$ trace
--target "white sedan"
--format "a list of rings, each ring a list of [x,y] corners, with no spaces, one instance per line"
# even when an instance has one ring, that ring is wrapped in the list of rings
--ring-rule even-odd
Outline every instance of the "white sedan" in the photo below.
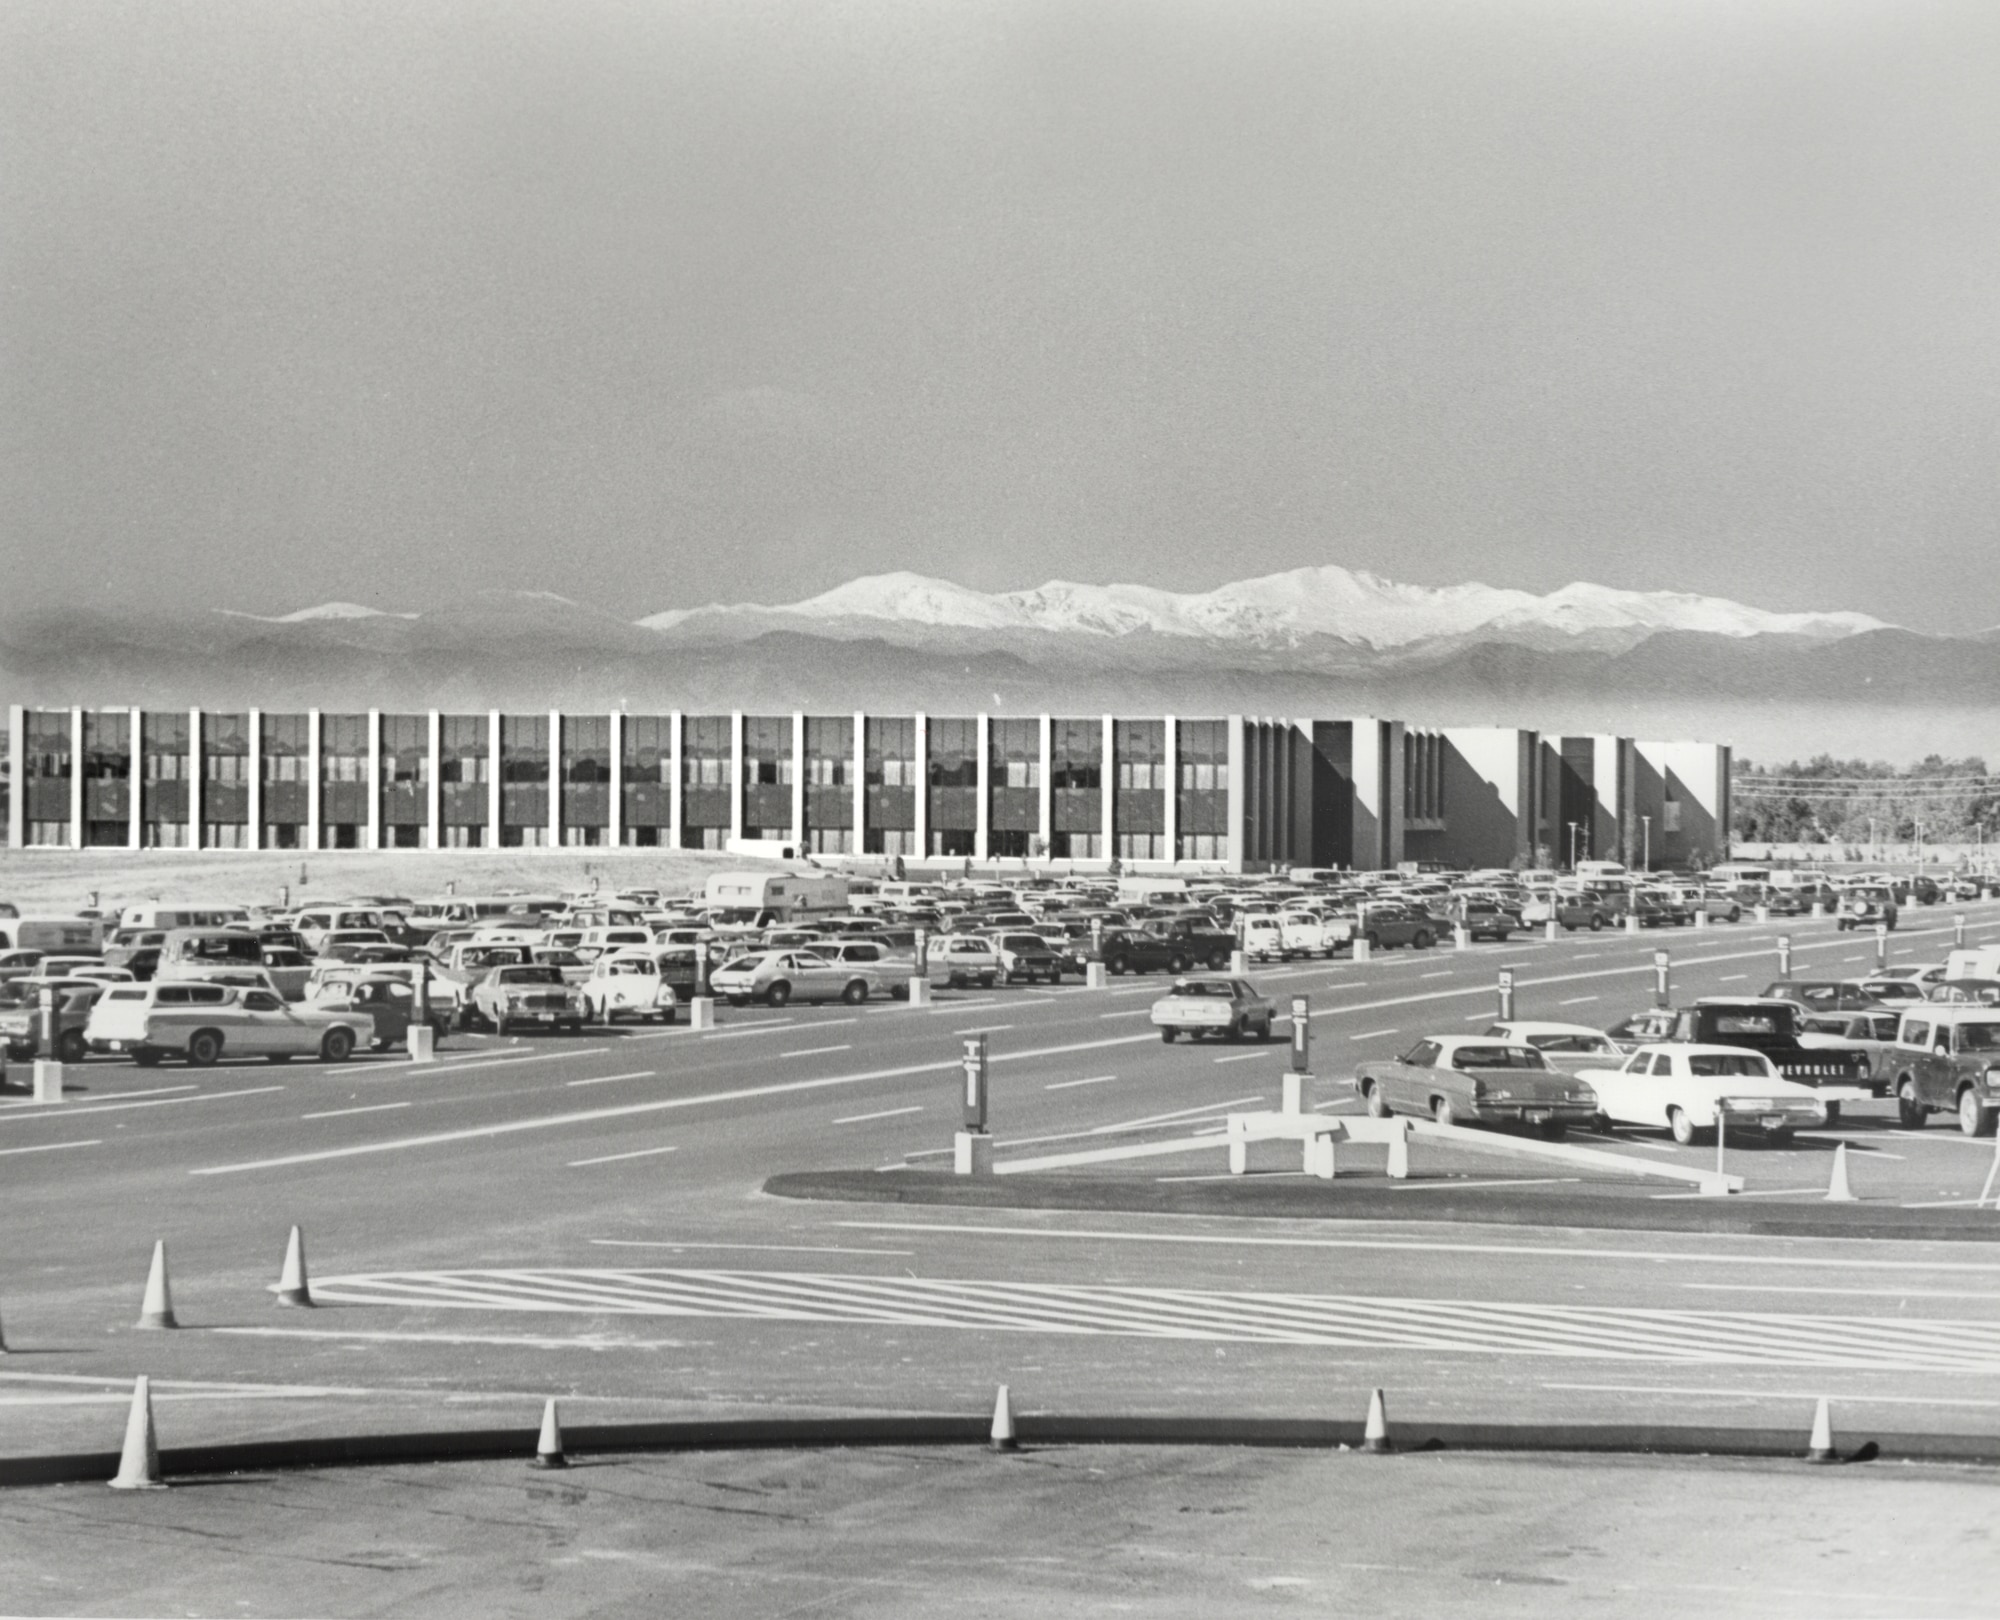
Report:
[[[1614,1123],[1667,1128],[1676,1143],[1686,1145],[1715,1128],[1720,1117],[1735,1127],[1759,1129],[1773,1143],[1786,1141],[1799,1127],[1824,1125],[1827,1118],[1825,1102],[1813,1088],[1785,1079],[1763,1054],[1740,1047],[1673,1043],[1641,1045],[1619,1068],[1586,1068],[1576,1075],[1595,1092],[1600,1114]]]
[[[1484,1031],[1484,1038],[1531,1046],[1542,1053],[1549,1067],[1573,1073],[1592,1067],[1614,1067],[1623,1061],[1622,1049],[1604,1032],[1586,1025],[1548,1021],[1507,1021],[1493,1024]]]

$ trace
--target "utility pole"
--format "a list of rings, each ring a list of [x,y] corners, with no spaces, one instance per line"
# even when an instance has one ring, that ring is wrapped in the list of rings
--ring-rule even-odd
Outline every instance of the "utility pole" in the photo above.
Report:
[[[1571,820],[1568,824],[1570,835],[1570,870],[1574,872],[1577,860],[1577,836],[1580,823]]]
[[[1650,873],[1650,815],[1641,815],[1644,843],[1643,870]]]

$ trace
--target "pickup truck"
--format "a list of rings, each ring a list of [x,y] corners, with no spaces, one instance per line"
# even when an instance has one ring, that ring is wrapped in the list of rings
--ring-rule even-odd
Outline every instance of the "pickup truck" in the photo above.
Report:
[[[1869,1078],[1869,1054],[1862,1050],[1810,1045],[1803,1041],[1805,1011],[1797,1005],[1780,999],[1746,998],[1704,998],[1676,1012],[1668,1041],[1684,1045],[1733,1046],[1757,1051],[1769,1058],[1781,1076],[1820,1091],[1826,1100],[1828,1119],[1837,1118],[1841,1102],[1865,1100],[1877,1094]]]
[[[1932,1112],[1955,1112],[1964,1135],[1991,1136],[2000,1117],[2000,1009],[1971,1005],[1927,1007],[1904,1014],[1892,1052],[1892,1080],[1901,1124],[1908,1129],[1921,1128]]]

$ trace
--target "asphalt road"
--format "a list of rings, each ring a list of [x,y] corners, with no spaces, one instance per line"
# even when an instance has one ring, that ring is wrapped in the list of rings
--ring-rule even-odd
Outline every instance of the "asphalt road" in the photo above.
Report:
[[[0,1105],[7,1241],[0,1273],[0,1455],[116,1447],[132,1376],[151,1373],[163,1445],[378,1428],[532,1422],[543,1394],[562,1394],[585,1421],[712,1414],[979,1410],[1005,1380],[1025,1410],[1357,1415],[1380,1385],[1400,1412],[1443,1420],[1687,1421],[1808,1425],[1815,1396],[1833,1396],[1839,1428],[1989,1432],[2000,1419],[2000,1255],[1980,1246],[1590,1232],[1560,1226],[1561,1199],[1595,1178],[1491,1155],[1423,1157],[1404,1191],[1414,1206],[1440,1185],[1550,1201],[1550,1229],[971,1211],[780,1201],[758,1190],[778,1170],[937,1163],[956,1127],[959,1036],[986,1029],[994,1058],[994,1121],[1002,1159],[1216,1130],[1226,1109],[1274,1104],[1287,1047],[1164,1047],[1145,1021],[1156,979],[939,997],[938,1005],[725,1010],[715,1034],[622,1025],[576,1037],[454,1038],[443,1062],[140,1069],[93,1060],[63,1106]],[[1518,1013],[1604,1024],[1651,1001],[1653,950],[1671,950],[1676,995],[1757,990],[1775,975],[1774,936],[1792,934],[1799,972],[1853,973],[1873,958],[1873,941],[1797,922],[1634,937],[1602,934],[1259,970],[1262,987],[1311,996],[1320,1104],[1348,1109],[1351,1063],[1491,1018],[1497,967],[1518,970]],[[1840,1139],[1861,1197],[1887,1204],[1970,1202],[1994,1157],[1946,1123],[1902,1133],[1885,1103],[1786,1148],[1731,1150],[1753,1198],[1818,1199]],[[290,1224],[304,1227],[320,1310],[277,1310],[269,1296]],[[148,1254],[167,1238],[180,1332],[135,1331]],[[1947,910],[1910,912],[1891,959],[1935,960],[1951,942]],[[1647,1162],[1712,1164],[1713,1148],[1678,1149],[1654,1132],[1594,1144]],[[1121,1172],[1162,1178],[1222,1174],[1222,1152],[1209,1147]],[[2000,906],[1969,907],[1975,939],[2000,930]]]

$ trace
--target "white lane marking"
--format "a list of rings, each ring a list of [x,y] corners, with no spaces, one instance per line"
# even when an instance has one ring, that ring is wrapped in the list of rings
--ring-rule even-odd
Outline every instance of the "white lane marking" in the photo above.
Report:
[[[995,1033],[1013,1029],[1015,1026],[1011,1024],[992,1025],[988,1024],[974,1024],[959,1032],[964,1034],[985,1033]]]
[[[905,1115],[924,1111],[923,1105],[911,1105],[854,1116],[835,1118],[832,1123],[836,1125],[846,1125]]]
[[[13,1116],[17,1118],[30,1117],[36,1120],[55,1118],[76,1118],[103,1112],[151,1108],[201,1101],[224,1100],[234,1097],[258,1095],[285,1089],[279,1085],[258,1088],[240,1088],[228,1091],[160,1097],[146,1101],[114,1101],[56,1105],[50,1104],[45,1111],[32,1116]]]
[[[595,1246],[637,1248],[688,1249],[769,1252],[799,1252],[914,1258],[916,1251],[900,1249],[866,1248],[819,1245],[798,1245],[666,1240],[625,1240],[596,1238],[589,1241]]]
[[[1748,974],[1735,974],[1733,975],[1725,975],[1719,977],[1718,982],[1722,983],[1739,982],[1746,980],[1748,978]]]
[[[1754,1189],[1741,1189],[1731,1196],[1739,1197],[1812,1195],[1823,1199],[1826,1191],[1824,1187],[1816,1185],[1798,1188]],[[1673,1199],[1708,1196],[1703,1193],[1679,1194],[1650,1194],[1654,1199]]]
[[[795,1033],[799,1027],[795,1021],[787,1020],[767,1025],[729,1029],[712,1033],[704,1033],[700,1038],[703,1044],[713,1042],[782,1032]]]
[[[654,1077],[657,1071],[636,1071],[629,1073],[597,1077],[588,1077],[565,1082],[566,1088],[584,1087],[631,1080]]]
[[[932,1015],[949,1015],[973,1008],[998,1004],[998,997],[989,996],[982,998],[975,998],[940,1004],[936,1004],[925,1010]]]
[[[1870,1298],[1940,1298],[2000,1303],[2000,1293],[1989,1291],[1914,1289],[1863,1289],[1818,1285],[1732,1284],[1723,1283],[1693,1282],[1680,1285],[1688,1290],[1844,1296]]]
[[[1106,1020],[1137,1017],[1151,1017],[1151,1008],[1137,1008],[1098,1014],[1099,1020]]]
[[[1244,1053],[1230,1054],[1216,1057],[1213,1062],[1217,1064],[1225,1064],[1255,1060],[1272,1054],[1253,1051]]]
[[[309,1120],[348,1116],[356,1114],[403,1109],[412,1106],[407,1100],[388,1103],[309,1113],[299,1116],[303,1120]]]
[[[6,1149],[0,1149],[0,1156],[8,1156],[56,1151],[102,1145],[103,1139],[77,1140]]]
[[[297,1339],[345,1340],[367,1342],[455,1345],[482,1345],[562,1350],[657,1349],[683,1349],[682,1341],[632,1339],[614,1335],[588,1334],[573,1336],[423,1333],[342,1329],[243,1326],[200,1330],[229,1335]],[[564,1395],[564,1401],[624,1398]],[[130,1402],[129,1391],[117,1394],[118,1400]],[[496,1392],[490,1398],[506,1398]]]
[[[1729,1389],[1561,1382],[1544,1382],[1543,1389],[1671,1396],[1812,1401],[1829,1393],[1823,1384],[1804,1390]],[[2000,1400],[1930,1395],[1890,1395],[1844,1392],[1836,1397],[1844,1404],[1887,1404],[1988,1409],[2000,1407]]]
[[[1160,1176],[1154,1178],[1158,1183],[1187,1183],[1200,1182],[1243,1181],[1244,1177],[1228,1172],[1196,1175]],[[1259,1171],[1256,1178],[1261,1180],[1304,1177],[1305,1171]]]
[[[1422,979],[1427,980],[1451,976],[1455,969],[1447,969],[1425,973],[1418,976]]]
[[[853,1043],[845,1043],[806,1049],[799,1049],[779,1054],[781,1060],[786,1059],[822,1055],[851,1050]]]
[[[1393,1035],[1400,1033],[1399,1028],[1391,1027],[1350,1034],[1348,1038],[1353,1041],[1359,1041]]]
[[[1101,1075],[1046,1084],[1044,1090],[1060,1090],[1115,1081],[1117,1075]]]
[[[1117,1122],[1084,1129],[1024,1138],[995,1140],[996,1149],[1087,1139],[1147,1129],[1156,1125],[1172,1123],[1196,1123],[1203,1119],[1222,1117],[1222,1112],[1232,1107],[1267,1100],[1258,1093],[1245,1097],[1201,1105],[1164,1114]],[[952,1153],[953,1148],[947,1148],[916,1150],[906,1153],[906,1161]]]
[[[832,1223],[844,1229],[895,1232],[1092,1241],[1315,1249],[1346,1249],[1529,1256],[1565,1260],[1638,1260],[1716,1265],[1757,1265],[1887,1270],[1925,1270],[2000,1275],[2000,1264],[1906,1258],[1884,1259],[1790,1255],[1733,1255],[1709,1251],[1637,1250],[1389,1239],[1333,1238],[1126,1232],[1104,1229],[986,1226],[962,1223],[853,1220]]]
[[[758,1086],[507,1122],[419,1136],[189,1170],[189,1175],[222,1175],[401,1150],[650,1113],[859,1084],[876,1080],[953,1071],[960,1066],[955,1059]],[[1069,1053],[1152,1041],[1150,1034],[1071,1043],[997,1054],[994,1063],[1030,1061]]]
[[[1558,1004],[1562,1006],[1569,1006],[1595,1002],[1602,998],[1597,995],[1593,994],[1562,999]]]
[[[198,1087],[188,1084],[124,1092],[106,1100],[124,1101],[139,1098],[195,1091]],[[18,1110],[62,1108],[66,1112],[73,1112],[78,1104],[75,1100],[61,1104],[38,1103],[23,1099],[10,1101],[0,1106],[0,1117]]]
[[[657,1156],[677,1151],[677,1146],[670,1145],[641,1150],[637,1150],[602,1156],[576,1161],[570,1161],[566,1167],[583,1167],[644,1157]]]
[[[1581,1177],[1568,1176],[1564,1177],[1477,1180],[1399,1181],[1390,1184],[1398,1190],[1459,1190],[1471,1188],[1496,1188],[1562,1184],[1581,1182]]]

